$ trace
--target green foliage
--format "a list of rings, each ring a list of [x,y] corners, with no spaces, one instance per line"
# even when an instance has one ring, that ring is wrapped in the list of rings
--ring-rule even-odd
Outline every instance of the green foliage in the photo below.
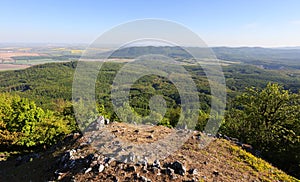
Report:
[[[39,107],[36,106],[35,103],[24,98],[20,98],[19,96],[14,96],[7,94],[0,94],[0,146],[15,146],[20,149],[25,147],[39,147],[51,145],[55,143],[61,139],[67,134],[68,134],[74,129],[72,125],[72,120],[68,120],[58,115],[51,111],[45,111]]]
[[[203,131],[208,120],[210,116],[208,116],[210,115],[200,110],[199,113],[198,123],[197,124],[195,129],[199,131]]]
[[[253,88],[248,88],[246,92],[236,98],[226,116],[226,120],[222,127],[222,132],[231,136],[236,137],[262,151],[263,156],[279,166],[293,173],[296,168],[300,172],[300,160],[299,156],[300,146],[300,94],[291,93],[277,84],[273,84],[269,83],[265,89],[261,90]]]

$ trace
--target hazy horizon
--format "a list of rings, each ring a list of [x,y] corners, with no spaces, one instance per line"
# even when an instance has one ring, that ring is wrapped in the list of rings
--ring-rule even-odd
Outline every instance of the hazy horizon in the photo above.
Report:
[[[76,43],[72,43],[54,42],[0,42],[0,48],[7,48],[8,46],[21,47],[48,47],[46,46],[69,47],[76,46],[83,47],[87,47],[92,43],[79,43],[81,42]],[[300,45],[298,46],[257,46],[245,45],[247,46],[239,45],[230,46],[226,45],[216,45],[214,46],[209,46],[207,47],[216,48],[220,47],[235,48],[254,48],[279,49],[300,49]],[[158,45],[137,45],[135,46],[130,46],[133,47],[142,47],[146,46],[161,47],[172,47],[174,46]],[[107,45],[107,47],[106,48],[115,47],[114,45]],[[180,46],[183,47],[194,47],[192,46]],[[105,44],[104,45],[100,45],[104,48],[105,48]]]

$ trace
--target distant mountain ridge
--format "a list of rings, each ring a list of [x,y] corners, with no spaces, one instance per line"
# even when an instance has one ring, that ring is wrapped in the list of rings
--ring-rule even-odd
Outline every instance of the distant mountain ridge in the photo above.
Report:
[[[203,48],[189,47],[186,49],[196,51],[200,55],[206,50],[211,49],[218,59],[229,61],[238,62],[260,66],[269,69],[278,69],[287,68],[300,69],[300,49],[286,48],[273,48],[251,47],[221,47]],[[130,59],[147,54],[158,54],[167,56],[172,58],[183,59],[189,59],[193,57],[186,51],[184,47],[174,46],[176,47],[164,46],[159,47],[153,46],[142,46],[138,47],[126,47],[115,51],[111,51],[99,54],[106,57],[115,58],[128,58]]]

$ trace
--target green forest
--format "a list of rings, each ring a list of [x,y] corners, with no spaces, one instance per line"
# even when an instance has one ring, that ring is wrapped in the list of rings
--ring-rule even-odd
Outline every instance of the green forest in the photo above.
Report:
[[[237,138],[243,142],[250,144],[262,153],[262,157],[292,175],[300,177],[300,161],[300,79],[297,75],[297,70],[269,70],[246,64],[232,64],[223,67],[227,90],[227,103],[225,116],[222,120],[222,124],[219,131],[222,134]],[[72,61],[63,63],[51,63],[34,66],[24,70],[6,71],[0,73],[0,152],[20,152],[36,150],[44,150],[61,140],[70,133],[79,131],[74,115],[72,104],[72,82],[77,63]],[[156,115],[157,124],[173,128],[177,125],[181,109],[180,96],[175,86],[166,78],[155,75],[149,75],[141,78],[134,83],[130,90],[130,105],[123,105],[138,115],[145,116],[150,114],[149,99],[155,95],[162,95],[166,102],[167,108],[165,116]],[[99,115],[103,115],[111,120],[121,122],[114,110],[111,101],[111,86],[116,75],[125,63],[106,62],[102,67],[98,75],[95,92],[96,96],[98,113],[92,113],[87,118],[91,122]],[[218,115],[210,115],[210,108],[211,96],[209,84],[203,69],[193,65],[184,65],[185,69],[190,73],[197,87],[200,100],[200,107],[197,125],[195,129],[202,131],[209,117],[218,117]],[[127,113],[123,114],[129,117],[135,117]]]

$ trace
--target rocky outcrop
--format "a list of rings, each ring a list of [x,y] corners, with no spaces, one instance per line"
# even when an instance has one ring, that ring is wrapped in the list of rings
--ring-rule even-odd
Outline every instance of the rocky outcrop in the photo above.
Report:
[[[150,155],[141,156],[136,151],[131,149],[133,144],[139,145],[145,142],[152,142],[169,133],[170,129],[165,127],[155,126],[144,129],[122,123],[98,123],[101,130],[91,130],[84,135],[74,134],[67,136],[66,139],[53,147],[53,153],[49,152],[52,156],[42,155],[30,154],[17,158],[18,169],[25,168],[35,163],[37,167],[51,159],[50,165],[39,171],[39,174],[47,174],[44,179],[42,175],[39,181],[112,181],[118,182],[125,181],[142,181],[146,182],[167,181],[183,181],[187,182],[200,181],[238,181],[242,179],[245,181],[260,181],[259,175],[265,175],[257,171],[244,171],[249,169],[249,163],[245,164],[242,160],[237,160],[240,154],[232,151],[233,147],[239,150],[234,144],[239,146],[245,150],[253,150],[250,145],[244,144],[235,139],[225,136],[220,135],[216,136],[205,134],[195,131],[182,147],[165,158],[159,157],[154,158],[147,157]],[[203,149],[200,149],[200,144],[208,138],[212,142]],[[106,136],[104,131],[112,132],[114,136],[113,140]],[[148,151],[154,153],[160,149],[154,147]],[[123,142],[127,139],[130,145],[124,146]],[[6,180],[1,180],[1,175],[6,174],[0,170],[0,181],[8,181]],[[185,134],[183,130],[175,130],[175,132]],[[14,175],[4,179],[10,179],[20,175]],[[29,177],[22,180],[29,181],[33,178]],[[103,152],[108,148],[112,153]],[[146,137],[153,134],[153,138]],[[228,138],[228,142],[222,138]],[[102,145],[104,138],[106,143]],[[270,176],[267,173],[265,177]]]
[[[84,175],[91,174],[98,175],[96,174],[102,173],[106,170],[112,171],[119,170],[118,174],[119,173],[130,174],[137,180],[147,182],[151,182],[152,180],[147,178],[144,174],[159,176],[163,175],[169,179],[176,179],[177,175],[184,176],[188,174],[197,174],[197,169],[188,169],[189,173],[187,173],[186,167],[180,161],[176,161],[169,163],[167,162],[163,163],[157,158],[153,163],[149,163],[146,158],[141,160],[136,163],[130,162],[125,163],[121,161],[118,161],[114,158],[102,155],[97,152],[89,154],[85,153],[86,148],[83,148],[79,146],[79,147],[68,150],[61,155],[57,160],[56,166],[57,168],[54,173],[55,179],[50,180],[63,180],[74,171],[80,171],[80,174]],[[118,181],[116,175],[115,177],[115,181]]]

